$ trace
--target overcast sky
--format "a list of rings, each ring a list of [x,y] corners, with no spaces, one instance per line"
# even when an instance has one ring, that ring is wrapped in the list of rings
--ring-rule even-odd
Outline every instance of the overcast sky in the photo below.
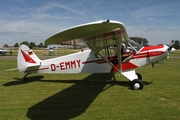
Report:
[[[94,0],[31,0],[0,0],[0,47],[3,44],[13,45],[17,42],[20,43],[24,41],[33,42],[37,44],[44,41],[53,34],[66,28],[81,24],[98,20],[103,20],[108,19],[122,22],[125,26],[129,37],[141,37],[146,38],[149,42],[149,44],[168,44],[172,39],[176,40],[180,40],[180,0]]]

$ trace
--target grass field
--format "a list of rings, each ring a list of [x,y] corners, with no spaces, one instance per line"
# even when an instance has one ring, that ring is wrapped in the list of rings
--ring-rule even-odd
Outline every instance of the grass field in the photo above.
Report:
[[[0,60],[0,118],[3,120],[24,120],[28,119],[37,120],[65,120],[69,119],[78,120],[96,120],[100,119],[117,120],[166,120],[179,120],[180,116],[180,76],[179,72],[180,68],[179,58],[171,58],[165,60],[165,64],[157,64],[154,69],[150,65],[137,70],[143,76],[143,80],[145,85],[143,90],[133,90],[129,89],[129,82],[125,77],[115,74],[117,81],[111,80],[112,74],[106,74],[60,74],[54,75],[50,74],[40,75],[30,75],[28,81],[22,81],[23,74],[19,73],[18,71],[6,72],[3,70],[14,68],[16,67],[16,60]],[[180,56],[180,52],[176,51],[171,56]]]

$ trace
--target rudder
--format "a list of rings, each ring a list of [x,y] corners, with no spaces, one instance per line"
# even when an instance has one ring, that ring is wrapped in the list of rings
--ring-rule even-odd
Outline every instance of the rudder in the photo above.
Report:
[[[40,66],[41,62],[41,61],[31,49],[27,46],[23,44],[19,47],[17,61],[17,66],[20,72],[25,72],[25,71],[28,67],[39,66]]]

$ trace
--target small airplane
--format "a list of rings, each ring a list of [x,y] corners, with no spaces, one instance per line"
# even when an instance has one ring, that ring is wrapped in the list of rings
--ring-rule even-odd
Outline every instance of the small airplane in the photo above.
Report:
[[[54,51],[54,48],[49,48],[49,54],[46,55],[51,55],[49,56],[53,55]]]
[[[7,51],[4,49],[0,48],[0,54],[5,55]]]
[[[174,41],[172,41],[171,46],[164,45],[148,46],[143,46],[129,39],[128,35],[124,26],[121,22],[110,20],[102,20],[93,22],[72,27],[61,31],[57,33],[45,40],[45,45],[66,43],[67,42],[73,45],[87,47],[79,52],[67,55],[49,59],[45,60],[40,60],[36,55],[30,48],[25,45],[21,45],[18,52],[17,61],[17,68],[20,72],[25,73],[24,80],[28,79],[27,77],[29,74],[36,73],[63,74],[68,73],[114,73],[118,72],[123,75],[130,80],[130,88],[135,90],[139,90],[143,89],[144,85],[142,81],[142,76],[134,70],[147,65],[150,64],[154,65],[155,63],[159,63],[168,57],[168,55],[171,50]],[[122,49],[122,45],[124,43],[125,49],[129,49],[127,54],[128,56],[123,58]]]

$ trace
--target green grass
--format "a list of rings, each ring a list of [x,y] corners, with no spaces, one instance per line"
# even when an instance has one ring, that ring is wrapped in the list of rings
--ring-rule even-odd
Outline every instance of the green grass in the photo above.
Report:
[[[40,75],[30,75],[28,81],[22,81],[23,74],[19,73],[18,71],[6,72],[3,70],[14,68],[16,67],[16,60],[0,60],[0,85],[0,118],[3,120],[23,120],[27,119],[38,120],[56,120],[65,119],[82,120],[86,119],[93,120],[103,119],[114,120],[150,120],[154,119],[159,120],[179,120],[180,116],[180,82],[179,77],[180,79],[179,68],[180,70],[179,58],[173,58],[165,60],[165,64],[155,64],[155,68],[153,68],[149,65],[136,71],[143,75],[143,80],[145,85],[143,90],[133,90],[129,89],[129,82],[125,77],[115,74],[117,81],[108,80],[112,77],[111,74],[96,74],[92,75],[88,74],[58,74],[54,75],[50,74]]]
[[[174,50],[171,54],[170,52],[170,56],[180,56],[180,50],[179,49],[175,51]]]

